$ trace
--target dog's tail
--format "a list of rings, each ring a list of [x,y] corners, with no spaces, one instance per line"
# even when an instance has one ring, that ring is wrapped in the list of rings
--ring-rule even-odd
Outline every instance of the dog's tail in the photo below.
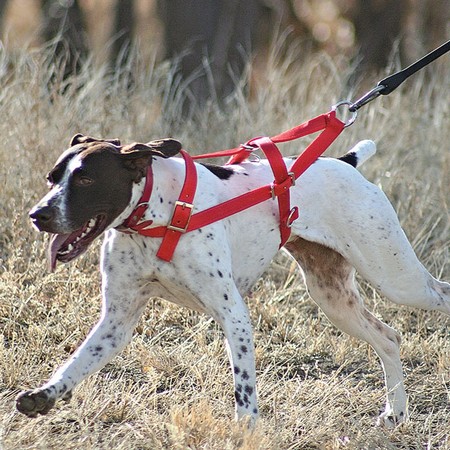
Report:
[[[338,158],[338,159],[351,165],[356,168],[362,164],[373,155],[376,153],[376,145],[373,141],[369,140],[362,140],[355,145],[351,150],[344,155]]]

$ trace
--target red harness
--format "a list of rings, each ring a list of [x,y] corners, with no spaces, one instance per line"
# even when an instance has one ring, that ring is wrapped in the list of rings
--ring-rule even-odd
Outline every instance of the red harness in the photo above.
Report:
[[[141,221],[149,204],[153,183],[152,165],[149,165],[144,190],[137,207],[118,230],[125,232],[134,232],[146,236],[163,238],[157,256],[166,261],[170,261],[182,234],[195,230],[230,216],[269,199],[278,199],[280,226],[281,248],[289,238],[291,225],[299,217],[298,206],[290,208],[290,188],[298,177],[321,155],[343,130],[345,124],[336,117],[336,112],[333,110],[271,138],[265,137],[254,138],[238,148],[207,154],[192,156],[182,149],[181,154],[185,161],[186,170],[184,183],[178,200],[175,205],[169,225],[149,228],[153,221]],[[200,212],[193,213],[197,181],[197,175],[194,159],[198,159],[227,156],[231,157],[227,164],[238,164],[245,161],[256,148],[262,149],[270,164],[274,175],[274,180],[271,184],[260,187]],[[275,144],[290,141],[323,130],[295,161],[291,167],[287,169],[280,152]]]

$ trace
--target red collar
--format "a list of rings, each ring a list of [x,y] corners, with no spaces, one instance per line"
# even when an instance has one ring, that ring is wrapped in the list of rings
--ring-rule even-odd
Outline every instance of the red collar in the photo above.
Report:
[[[119,231],[126,232],[128,231],[133,232],[140,232],[137,230],[142,230],[151,225],[154,222],[151,220],[140,222],[146,211],[149,205],[149,202],[153,188],[153,177],[152,164],[150,164],[147,169],[144,188],[143,192],[137,205],[128,218],[117,228]]]

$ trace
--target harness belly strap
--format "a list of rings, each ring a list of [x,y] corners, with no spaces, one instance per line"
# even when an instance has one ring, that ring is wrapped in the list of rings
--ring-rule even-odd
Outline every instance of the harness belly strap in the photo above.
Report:
[[[270,138],[266,137],[261,137],[251,142],[251,144],[258,146],[265,154],[271,166],[274,177],[274,181],[270,186],[272,199],[278,198],[278,202],[280,226],[280,240],[281,238],[280,248],[286,243],[290,235],[290,226],[294,220],[298,219],[298,207],[291,211],[290,206],[290,187],[295,184],[295,178],[292,173],[288,173],[287,169],[282,156],[278,148]],[[287,222],[289,218],[290,223]]]

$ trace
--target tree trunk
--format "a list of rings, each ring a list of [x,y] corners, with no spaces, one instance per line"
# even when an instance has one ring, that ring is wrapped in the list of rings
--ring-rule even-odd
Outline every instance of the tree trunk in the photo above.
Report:
[[[126,63],[128,59],[133,39],[134,27],[134,0],[117,0],[115,8],[113,31],[112,32],[113,43],[111,53],[111,66],[118,68]]]
[[[49,44],[52,51],[52,58],[56,71],[60,71],[64,79],[71,75],[80,71],[82,65],[88,54],[88,49],[84,21],[78,0],[68,0],[64,1],[52,0],[42,0],[42,8],[43,22],[41,34],[44,41]]]
[[[395,42],[401,35],[405,17],[407,10],[407,0],[358,0],[350,14],[354,25],[356,38],[359,49],[360,68],[364,73],[368,70],[380,70],[385,68],[391,56]]]
[[[187,85],[190,96],[186,97],[185,111],[191,112],[205,104],[208,99],[222,100],[234,90],[236,83],[242,76],[251,53],[257,24],[263,7],[258,0],[165,0],[159,0],[158,5],[160,14],[164,27],[164,39],[167,57],[178,60],[182,82]]]

